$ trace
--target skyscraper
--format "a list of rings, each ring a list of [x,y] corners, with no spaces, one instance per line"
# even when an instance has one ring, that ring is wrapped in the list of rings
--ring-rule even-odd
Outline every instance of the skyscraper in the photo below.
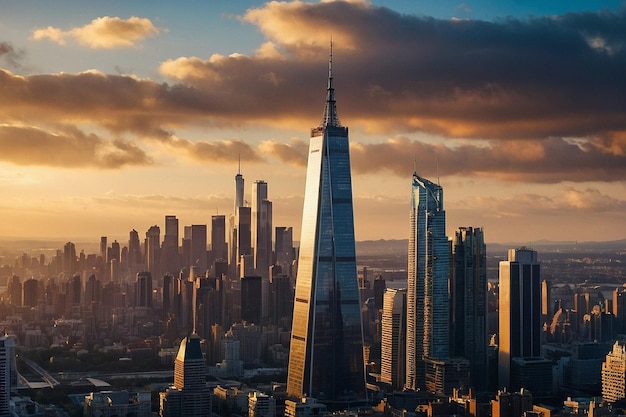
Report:
[[[407,368],[406,389],[425,388],[425,377],[424,358],[440,360],[447,359],[449,355],[449,303],[448,299],[449,257],[448,241],[445,229],[445,211],[443,205],[443,188],[438,184],[433,183],[414,173],[412,181],[408,262],[407,315]]]
[[[450,356],[466,358],[470,364],[470,373],[472,384],[475,388],[485,389],[487,384],[487,348],[488,344],[487,325],[487,284],[486,247],[482,228],[462,227],[455,232],[453,244],[453,268],[450,285]]]
[[[390,385],[396,390],[401,390],[405,382],[406,376],[405,368],[406,360],[406,295],[407,291],[404,289],[387,289],[384,295],[382,319],[381,364],[381,381]]]
[[[498,363],[498,383],[500,388],[511,386],[511,373],[512,359],[517,357],[530,358],[540,356],[541,331],[542,327],[541,318],[541,288],[540,265],[537,259],[537,252],[525,247],[517,249],[509,249],[508,254],[508,260],[499,262],[499,340]]]
[[[160,263],[160,256],[161,252],[160,243],[160,228],[156,225],[150,227],[146,233],[145,246],[145,264],[149,272],[156,276],[160,275],[160,271],[158,271]]]
[[[292,227],[275,227],[275,243],[276,263],[280,264],[283,268],[283,272],[287,273],[291,264],[294,260],[293,235],[293,231]]]
[[[152,289],[153,285],[151,273],[146,271],[137,273],[136,278],[136,301],[135,306],[140,307],[153,308],[153,298]]]
[[[238,246],[239,244],[239,209],[244,206],[245,201],[244,196],[244,179],[241,173],[241,167],[239,162],[238,171],[235,177],[235,188],[234,211],[229,220],[229,275],[234,278],[237,274],[238,264],[239,266],[240,251]]]
[[[206,364],[200,343],[200,338],[194,333],[181,341],[174,367],[174,385],[164,392],[160,392],[160,401],[161,415],[165,417],[207,417],[211,415],[211,394],[206,385]]]
[[[211,257],[213,261],[221,259],[222,260],[228,260],[226,239],[225,222],[225,215],[213,215],[211,225],[212,225],[211,232]]]
[[[17,371],[15,363],[15,343],[13,339],[3,335],[0,339],[0,417],[10,416],[9,405],[10,396],[12,391],[17,388]]]
[[[604,401],[613,402],[626,398],[626,348],[623,342],[616,341],[611,352],[606,355],[606,360],[602,364],[602,397]]]
[[[269,318],[269,305],[270,301],[269,294],[269,267],[272,263],[272,203],[268,199],[267,181],[257,180],[254,185],[252,203],[252,243],[254,246],[254,262],[256,275],[262,277],[262,318]]]
[[[179,234],[179,221],[175,215],[165,215],[165,234],[163,239],[161,259],[161,263],[163,267],[161,272],[166,273],[175,273],[179,271],[180,267],[178,248]]]
[[[254,246],[256,271],[260,275],[266,278],[268,275],[268,269],[272,262],[272,202],[267,199],[267,183],[263,181],[256,181],[253,195],[252,220],[253,223],[252,227],[253,237],[252,242]]]
[[[288,394],[296,397],[309,396],[328,402],[358,401],[366,398],[363,352],[363,338],[357,275],[349,149],[348,128],[341,125],[337,115],[332,76],[332,56],[331,52],[326,103],[322,120],[319,126],[311,130],[298,269],[291,341],[287,387]]]
[[[191,264],[186,266],[190,267],[194,266],[197,267],[200,274],[205,275],[207,268],[207,225],[191,225]]]

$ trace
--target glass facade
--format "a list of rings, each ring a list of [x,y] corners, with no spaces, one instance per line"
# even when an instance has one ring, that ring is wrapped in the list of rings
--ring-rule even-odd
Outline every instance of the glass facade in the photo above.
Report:
[[[541,287],[540,264],[537,260],[537,252],[531,249],[523,247],[518,249],[510,249],[508,253],[508,260],[499,262],[499,327],[498,376],[500,388],[511,386],[511,362],[513,358],[520,357],[528,358],[541,356]]]
[[[443,207],[443,188],[439,185],[431,182],[414,173],[412,180],[409,245],[407,303],[407,367],[406,388],[414,390],[425,386],[423,358],[444,359],[449,357],[448,289],[449,267],[449,253],[448,240],[445,230],[445,211]]]
[[[308,396],[327,402],[335,402],[361,400],[366,398],[363,352],[363,339],[357,274],[349,148],[348,129],[340,125],[336,115],[332,78],[329,71],[328,96],[322,124],[312,130],[309,152],[293,320],[287,387],[288,394],[297,397]]]

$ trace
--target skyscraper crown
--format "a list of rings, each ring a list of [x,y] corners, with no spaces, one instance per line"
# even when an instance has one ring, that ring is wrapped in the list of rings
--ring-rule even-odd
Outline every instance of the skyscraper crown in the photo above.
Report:
[[[330,44],[329,69],[327,95],[326,104],[324,109],[323,116],[318,129],[322,129],[329,126],[334,127],[342,127],[338,117],[334,92],[332,70],[332,40]]]

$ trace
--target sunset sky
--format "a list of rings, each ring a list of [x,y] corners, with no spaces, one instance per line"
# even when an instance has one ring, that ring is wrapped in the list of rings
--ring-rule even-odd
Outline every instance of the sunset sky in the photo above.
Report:
[[[350,130],[356,239],[407,239],[412,171],[443,185],[449,236],[460,226],[484,227],[487,242],[529,242],[541,240],[610,240],[626,238],[626,7],[622,1],[501,0],[497,1],[325,1],[319,2],[205,1],[108,1],[104,2],[4,0],[0,17],[0,237],[99,240],[100,235],[126,242],[131,228],[143,235],[152,224],[164,228],[164,215],[176,215],[183,225],[210,224],[211,215],[233,212],[234,180],[240,157],[248,201],[254,180],[265,179],[274,214],[274,226],[294,226],[294,239],[299,239],[309,130],[320,122],[324,105],[330,38],[333,42],[333,70],[339,118]]]

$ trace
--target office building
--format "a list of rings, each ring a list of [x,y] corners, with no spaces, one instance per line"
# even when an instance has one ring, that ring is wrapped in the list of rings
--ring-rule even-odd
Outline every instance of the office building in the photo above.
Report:
[[[252,196],[252,208],[251,217],[252,225],[252,243],[254,246],[254,251],[255,267],[258,275],[267,278],[269,266],[272,262],[272,203],[268,199],[268,183],[262,180],[257,180],[254,184]]]
[[[288,273],[291,265],[295,258],[294,254],[293,239],[293,231],[292,227],[275,227],[275,247],[276,263],[279,264],[283,267],[283,273]]]
[[[439,395],[451,395],[454,389],[461,387],[465,387],[469,386],[469,360],[462,358],[433,359],[428,357],[424,359],[425,375],[425,386],[427,391]]]
[[[17,371],[15,357],[15,343],[13,339],[3,335],[0,339],[0,417],[7,417],[11,416],[9,409],[9,405],[11,393],[17,390]]]
[[[240,281],[241,289],[241,319],[249,323],[261,324],[262,306],[262,300],[260,296],[262,292],[262,278],[259,276],[243,276]]]
[[[238,172],[235,177],[235,187],[234,210],[229,219],[229,272],[231,277],[236,277],[237,275],[240,255],[239,242],[239,208],[244,207],[245,202],[244,195],[244,179],[241,173],[241,167],[239,162]]]
[[[161,260],[162,268],[161,272],[165,274],[167,273],[174,274],[180,270],[180,264],[178,247],[179,235],[179,221],[175,215],[165,215],[165,234],[163,239]]]
[[[129,232],[128,257],[128,264],[131,275],[140,271],[136,270],[143,264],[142,258],[141,247],[139,239],[139,233],[134,229]]]
[[[88,417],[104,417],[123,416],[146,417],[151,417],[151,396],[150,392],[131,392],[124,390],[120,391],[109,391],[93,392],[84,397],[83,410],[83,416]]]
[[[71,275],[78,271],[78,260],[77,260],[75,244],[71,242],[67,242],[64,246],[63,259],[63,270],[66,275]]]
[[[152,276],[150,272],[145,271],[137,274],[136,277],[136,301],[135,306],[138,307],[153,308],[153,300],[152,289],[153,287]]]
[[[407,317],[407,374],[405,388],[413,390],[425,388],[425,375],[424,360],[427,358],[441,360],[449,357],[449,313],[448,284],[450,269],[448,240],[445,229],[445,212],[443,202],[443,187],[421,177],[414,172],[412,179],[408,260]]]
[[[218,260],[228,260],[228,250],[226,240],[226,230],[225,215],[213,215],[211,223],[211,254],[212,264]]]
[[[146,233],[145,244],[145,254],[144,261],[147,271],[156,276],[160,275],[159,267],[160,265],[160,254],[161,250],[160,245],[160,228],[156,225],[150,227]]]
[[[207,225],[191,225],[190,245],[191,243],[190,252],[190,264],[185,266],[190,267],[197,267],[199,274],[204,276],[208,267],[207,258]]]
[[[319,402],[314,398],[308,397],[304,397],[297,401],[289,400],[285,400],[285,417],[303,417],[320,416],[325,414],[328,408],[323,404]]]
[[[309,150],[301,237],[287,383],[287,394],[294,397],[310,396],[326,403],[357,401],[366,399],[366,394],[363,352],[363,336],[357,275],[348,130],[338,119],[333,86],[331,53],[326,104],[321,124],[312,129]]]
[[[31,278],[24,281],[23,286],[23,306],[30,307],[34,307],[38,305],[38,292],[39,284],[38,280],[34,279],[35,278]]]
[[[540,349],[542,325],[541,318],[541,287],[540,264],[537,259],[537,252],[525,247],[517,249],[509,249],[508,254],[508,260],[499,262],[499,328],[498,383],[500,388],[511,387],[511,362],[513,358],[520,357],[527,358],[540,357]]]
[[[626,398],[626,345],[622,342],[617,341],[613,346],[612,351],[607,354],[605,362],[602,363],[602,396],[603,400],[611,403]]]
[[[383,300],[381,358],[381,381],[389,385],[395,390],[400,390],[403,388],[406,378],[406,289],[394,289],[390,288],[385,291]]]
[[[262,317],[269,320],[270,289],[269,284],[270,279],[269,274],[269,267],[272,263],[272,203],[268,199],[268,183],[262,180],[257,180],[254,184],[252,195],[251,222],[252,239],[255,274],[262,278],[262,290],[261,294],[262,304]]]
[[[182,340],[174,366],[174,385],[165,391],[160,393],[160,401],[161,417],[211,417],[211,394],[206,384],[206,376],[207,370],[205,360],[201,348],[200,339],[195,333]]]
[[[492,417],[523,417],[525,413],[533,410],[532,398],[532,393],[527,390],[521,390],[517,392],[498,391],[496,398],[491,402],[492,408]]]
[[[103,262],[106,263],[108,262],[107,257],[107,249],[108,247],[107,242],[107,238],[106,236],[102,236],[100,242],[100,255],[103,259]]]
[[[552,383],[552,373],[553,361],[540,357],[515,357],[511,359],[511,376],[510,389],[515,390],[519,390],[524,389],[534,393],[536,398],[547,397],[551,395],[553,390]]]
[[[450,356],[466,358],[470,364],[471,385],[479,390],[487,388],[487,348],[488,344],[487,323],[487,285],[486,248],[483,231],[479,228],[461,227],[456,232],[452,244],[453,254],[452,271],[450,283]]]
[[[248,394],[248,417],[276,417],[276,399],[272,396],[267,395],[258,391],[253,391]]]

